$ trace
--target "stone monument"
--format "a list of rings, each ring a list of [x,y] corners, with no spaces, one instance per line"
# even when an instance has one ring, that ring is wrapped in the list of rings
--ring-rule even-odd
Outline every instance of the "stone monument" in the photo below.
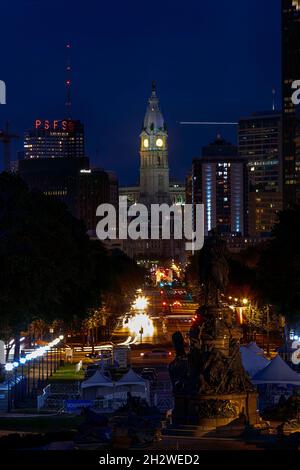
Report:
[[[206,242],[202,251],[199,269],[201,280],[204,284],[205,296],[205,303],[197,310],[197,319],[189,331],[189,345],[188,352],[185,351],[184,340],[180,332],[173,333],[173,340],[176,356],[169,366],[170,377],[172,382],[174,399],[173,422],[183,424],[193,424],[210,428],[216,428],[234,421],[239,421],[245,424],[256,424],[258,417],[256,409],[257,395],[242,365],[240,354],[239,335],[230,308],[221,303],[220,298],[228,284],[229,270],[226,243],[213,232]]]

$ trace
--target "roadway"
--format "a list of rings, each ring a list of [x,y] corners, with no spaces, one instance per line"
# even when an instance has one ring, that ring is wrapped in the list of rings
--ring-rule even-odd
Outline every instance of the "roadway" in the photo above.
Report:
[[[173,355],[172,336],[174,332],[179,331],[186,337],[192,323],[198,305],[189,298],[187,299],[186,293],[182,294],[175,293],[171,290],[166,292],[158,288],[149,288],[142,293],[148,298],[148,308],[143,312],[131,312],[120,318],[111,338],[111,341],[115,344],[121,343],[127,340],[130,336],[135,338],[131,346],[131,355],[133,366],[136,362],[139,366],[143,360],[148,366],[149,360],[141,354],[153,349],[159,348],[165,349]],[[130,325],[129,316],[145,312],[151,320],[153,327],[153,331],[147,333],[147,328],[143,327],[143,334],[139,334],[139,329],[134,332],[130,330]],[[167,361],[162,358],[159,362],[166,363]],[[167,358],[168,362],[170,358]]]
[[[117,344],[126,343],[130,345],[131,351],[131,362],[133,366],[139,366],[144,363],[147,367],[153,363],[159,365],[167,365],[174,356],[174,352],[172,344],[172,336],[174,332],[180,331],[188,343],[187,334],[191,326],[197,306],[191,299],[186,299],[186,295],[174,294],[171,290],[167,292],[163,291],[158,288],[149,288],[142,293],[148,298],[148,307],[143,311],[132,311],[120,317],[110,339],[110,343]],[[160,357],[146,358],[145,353],[157,348],[166,350],[169,353],[167,357]],[[82,351],[77,347],[73,359],[75,361],[86,360],[86,353],[92,348],[86,348]],[[131,319],[138,316],[137,325]],[[141,335],[140,333],[141,329],[140,326],[144,327]]]

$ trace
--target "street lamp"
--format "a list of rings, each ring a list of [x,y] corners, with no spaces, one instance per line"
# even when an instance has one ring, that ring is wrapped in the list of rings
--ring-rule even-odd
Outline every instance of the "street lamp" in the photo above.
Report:
[[[24,366],[26,362],[26,357],[22,357],[20,358],[21,370],[21,395],[23,399],[24,393]]]
[[[5,370],[7,373],[7,412],[10,412],[11,410],[11,403],[10,384],[10,372],[12,372],[14,368],[13,363],[6,363],[5,366]]]
[[[13,362],[14,372],[14,391],[13,395],[14,401],[14,406],[16,409],[17,397],[18,399],[17,393],[18,389],[17,382],[17,371],[19,364],[19,362],[15,361]]]
[[[133,309],[140,310],[146,310],[148,306],[148,299],[146,297],[142,296],[138,296],[133,304]]]

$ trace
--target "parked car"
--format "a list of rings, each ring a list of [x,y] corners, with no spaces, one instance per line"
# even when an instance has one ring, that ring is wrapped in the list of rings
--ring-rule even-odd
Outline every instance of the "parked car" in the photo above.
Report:
[[[150,381],[151,382],[156,382],[158,378],[156,370],[153,368],[144,368],[141,373],[141,376],[145,379]]]
[[[87,353],[86,356],[87,357],[91,359],[94,359],[99,358],[99,354],[95,352],[93,353]]]
[[[139,354],[145,358],[156,358],[154,357],[161,358],[165,358],[172,355],[172,353],[167,351],[168,350],[160,349],[154,349],[151,351],[149,351]]]

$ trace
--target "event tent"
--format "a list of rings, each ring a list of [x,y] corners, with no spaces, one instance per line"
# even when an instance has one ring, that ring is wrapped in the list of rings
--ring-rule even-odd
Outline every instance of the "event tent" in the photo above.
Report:
[[[252,377],[256,374],[263,369],[268,366],[270,361],[264,357],[256,354],[252,350],[247,347],[241,345],[240,350],[243,367],[250,377]]]
[[[256,343],[256,342],[251,341],[246,347],[251,351],[256,354],[264,354],[263,348],[262,350]]]
[[[285,384],[296,385],[300,386],[300,375],[290,368],[278,354],[266,367],[255,374],[252,378],[253,384]]]
[[[103,372],[98,369],[97,369],[95,373],[90,377],[86,380],[82,382],[81,386],[82,388],[99,387],[105,386],[106,387],[111,387],[113,386],[113,382],[103,374]]]
[[[115,383],[115,397],[121,400],[127,398],[127,393],[130,392],[132,396],[143,398],[149,402],[150,398],[149,383],[148,381],[137,374],[131,369]]]
[[[145,384],[147,381],[133,371],[133,369],[129,369],[129,371],[119,379],[116,383],[116,385],[122,384],[140,385]]]

